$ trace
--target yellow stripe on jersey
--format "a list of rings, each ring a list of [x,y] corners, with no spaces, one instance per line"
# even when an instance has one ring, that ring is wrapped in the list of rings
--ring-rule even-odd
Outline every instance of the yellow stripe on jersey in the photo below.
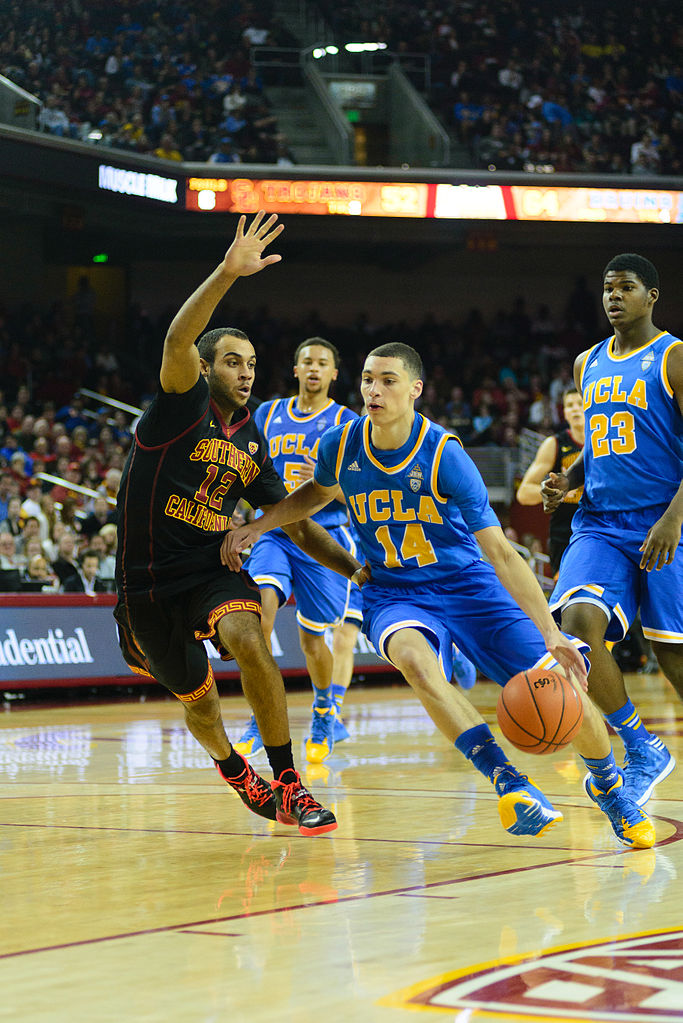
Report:
[[[583,391],[583,379],[586,367],[590,356],[593,352],[598,346],[594,345],[587,351],[580,368],[579,377],[579,384],[582,393]]]
[[[326,404],[320,409],[309,414],[299,414],[294,411],[294,405],[297,399],[297,396],[293,396],[287,403],[287,411],[290,417],[296,422],[306,422],[311,420],[329,408],[334,404],[333,399],[330,398]]]
[[[340,440],[335,468],[335,476],[338,481],[341,470],[343,458],[347,442],[350,429],[354,420],[350,420],[343,429]]]
[[[340,425],[342,416],[347,409],[345,406],[340,406],[340,407],[335,417],[334,425]]]
[[[667,331],[662,331],[643,345],[638,348],[621,355],[615,354],[613,350],[615,339],[615,335],[611,338],[608,344],[607,353],[609,358],[614,361],[623,361],[626,359],[630,358],[634,355],[641,352],[667,333]]]
[[[438,490],[438,471],[440,462],[446,443],[450,439],[454,439],[462,446],[460,439],[455,434],[444,434],[437,446],[434,456],[430,479],[430,486],[433,496],[441,503],[446,503],[447,498],[443,497]]]
[[[672,344],[667,347],[662,356],[661,367],[661,378],[664,387],[670,397],[674,397],[674,392],[669,380],[667,366],[669,354],[674,347],[680,344],[683,344],[683,341],[676,339]]]
[[[370,443],[370,422],[368,416],[363,425],[363,443],[366,455],[375,467],[379,468],[383,472],[390,475],[394,475],[406,468],[416,455],[424,440],[429,428],[429,421],[424,417],[422,417],[422,423],[418,437],[413,448],[407,456],[397,465],[393,467],[386,467],[372,454]]]
[[[279,402],[278,400],[274,400],[269,411],[263,427],[263,434],[264,438],[268,439],[268,427],[270,423],[272,417]]]

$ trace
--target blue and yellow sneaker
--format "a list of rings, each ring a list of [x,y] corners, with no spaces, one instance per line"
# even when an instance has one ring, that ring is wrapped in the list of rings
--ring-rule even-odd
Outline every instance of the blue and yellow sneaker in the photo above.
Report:
[[[305,740],[306,760],[311,763],[322,763],[330,754],[334,748],[335,738],[334,734],[337,717],[336,706],[332,700],[328,705],[320,707],[314,704],[312,716],[310,736]]]
[[[453,644],[453,677],[462,690],[469,690],[473,688],[477,679],[477,670],[475,665]]]
[[[594,783],[589,773],[584,780],[584,787],[589,797],[606,814],[619,841],[632,848],[648,849],[654,846],[656,839],[655,829],[649,817],[630,796],[626,789],[624,777],[620,771],[618,781],[606,792],[601,791]]]
[[[667,777],[675,768],[675,759],[657,736],[653,736],[649,741],[627,751],[624,763],[624,786],[629,796],[640,807],[644,806],[650,798],[656,785]]]
[[[336,711],[334,729],[334,743],[343,742],[351,736],[341,719],[341,708],[347,691],[345,687],[333,683],[331,688],[332,696]]]
[[[350,738],[350,734],[339,716],[338,717],[338,711],[335,716],[333,732],[334,744],[338,743]]]
[[[510,767],[499,770],[494,779],[494,785],[499,797],[498,807],[501,823],[507,832],[514,835],[539,836],[564,819],[563,815],[557,811],[539,789],[531,783],[528,777],[519,773],[511,764]]]
[[[245,757],[249,757],[253,756],[263,748],[263,741],[254,715],[253,714],[245,730],[239,740],[233,744],[233,748],[241,755]]]

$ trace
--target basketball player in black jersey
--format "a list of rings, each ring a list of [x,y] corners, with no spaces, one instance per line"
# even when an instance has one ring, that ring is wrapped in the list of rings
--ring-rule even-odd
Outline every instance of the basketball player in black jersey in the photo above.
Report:
[[[584,417],[582,397],[575,387],[568,387],[563,394],[563,413],[568,426],[542,442],[533,461],[525,473],[516,495],[520,505],[536,505],[542,503],[541,484],[550,472],[565,473],[581,453],[584,442]],[[567,495],[552,515],[549,530],[549,555],[551,568],[554,575],[558,572],[561,559],[571,537],[572,520],[582,493],[582,486]]]
[[[138,425],[119,490],[118,507],[120,536],[116,575],[119,600],[115,612],[123,655],[133,671],[156,679],[183,702],[188,729],[214,760],[218,771],[253,813],[281,823],[297,825],[304,836],[335,830],[335,815],[320,805],[302,785],[293,763],[283,679],[265,643],[260,625],[260,592],[246,572],[234,573],[221,565],[220,546],[240,497],[254,507],[266,507],[287,495],[247,408],[254,378],[255,350],[245,334],[231,327],[208,331],[194,344],[227,291],[239,277],[253,275],[282,258],[261,253],[284,229],[259,212],[245,231],[245,218],[241,216],[234,239],[222,262],[185,302],[171,324],[164,343],[159,390]],[[217,690],[203,641],[210,639],[224,658],[234,657],[241,669],[243,690],[255,714],[274,775],[271,788],[232,747],[224,729]],[[360,564],[312,520],[304,520],[286,531],[311,556],[349,578]]]

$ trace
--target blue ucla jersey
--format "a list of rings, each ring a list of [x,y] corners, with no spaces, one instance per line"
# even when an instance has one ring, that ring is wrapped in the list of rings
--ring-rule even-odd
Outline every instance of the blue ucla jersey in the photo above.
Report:
[[[357,419],[356,413],[330,399],[318,412],[305,414],[297,410],[298,399],[293,397],[273,400],[260,405],[254,415],[255,424],[268,443],[268,449],[276,469],[290,492],[302,483],[297,474],[299,468],[304,462],[304,454],[316,461],[322,435],[331,427]],[[322,526],[328,528],[340,526],[348,521],[347,509],[339,502],[335,501],[312,517]]]
[[[405,445],[395,450],[378,450],[371,443],[371,425],[367,416],[328,431],[320,442],[315,478],[323,486],[341,485],[364,554],[371,566],[373,583],[382,586],[425,586],[450,580],[456,573],[482,559],[473,531],[500,524],[489,503],[487,492],[480,474],[456,437],[416,413],[411,435]]]
[[[683,419],[667,375],[667,360],[672,347],[683,342],[666,332],[662,332],[645,345],[625,356],[614,353],[614,336],[589,349],[582,366],[580,379],[585,416],[585,440],[584,455],[586,481],[582,504],[590,511],[625,511],[669,503],[678,489],[683,473]]]

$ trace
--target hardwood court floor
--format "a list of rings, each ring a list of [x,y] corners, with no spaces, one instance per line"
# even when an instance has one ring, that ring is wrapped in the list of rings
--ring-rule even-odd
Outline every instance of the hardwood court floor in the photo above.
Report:
[[[337,747],[329,765],[303,771],[308,784],[339,814],[339,831],[313,840],[249,814],[219,779],[182,724],[182,707],[172,700],[14,710],[0,715],[0,1020],[20,1021],[219,1023],[385,1021],[440,1018],[466,1023],[481,1020],[556,1020],[683,1021],[683,796],[680,767],[659,788],[648,808],[657,821],[658,848],[630,853],[616,842],[607,822],[582,793],[582,770],[573,754],[517,758],[565,814],[565,821],[540,839],[514,839],[500,828],[494,791],[439,736],[406,686],[351,690],[345,716],[353,738]],[[663,678],[631,678],[631,692],[644,717],[683,761],[683,706]],[[310,696],[294,692],[289,706],[297,748],[309,720]],[[223,700],[226,722],[235,738],[247,714],[242,697]],[[492,723],[497,687],[479,683],[472,698]]]

